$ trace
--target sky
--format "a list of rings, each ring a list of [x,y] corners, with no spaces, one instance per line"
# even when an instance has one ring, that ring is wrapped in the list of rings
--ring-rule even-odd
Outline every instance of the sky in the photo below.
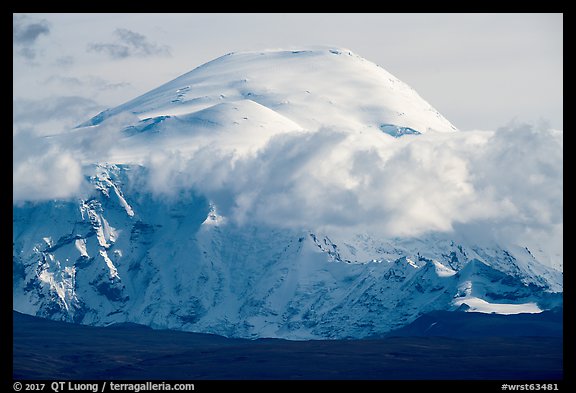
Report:
[[[13,14],[13,93],[15,130],[33,126],[37,133],[50,134],[74,126],[104,109],[113,107],[144,93],[206,62],[232,51],[324,45],[344,47],[379,65],[409,85],[459,129],[495,129],[514,121],[545,124],[554,129],[563,129],[563,14],[281,14]]]
[[[66,138],[44,138],[70,129],[108,108],[113,108],[228,52],[321,45],[343,47],[377,64],[408,84],[462,132],[441,136],[430,134],[390,141],[383,149],[359,143],[338,128],[270,137],[256,154],[242,155],[236,145],[227,149],[228,141],[210,138],[193,140],[194,153],[155,151],[142,158],[150,172],[145,182],[150,192],[160,195],[182,188],[192,189],[220,203],[220,209],[240,222],[245,216],[274,225],[371,227],[384,236],[418,236],[429,230],[466,232],[476,239],[486,234],[548,254],[551,266],[563,267],[563,14],[33,14],[15,14],[13,21],[13,94],[14,204],[31,200],[64,199],[79,195],[86,184],[83,162],[88,156],[113,148],[123,121],[132,122],[133,118],[116,118],[83,137],[78,145],[62,143]],[[341,176],[331,176],[337,167]]]

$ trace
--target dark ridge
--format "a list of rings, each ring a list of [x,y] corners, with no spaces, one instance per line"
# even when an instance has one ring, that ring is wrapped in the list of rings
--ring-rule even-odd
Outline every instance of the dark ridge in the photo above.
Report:
[[[121,323],[114,323],[110,325],[107,326],[108,329],[118,329],[137,330],[142,329],[146,330],[150,330],[152,329],[148,326],[130,322],[123,322]]]
[[[563,338],[563,317],[562,308],[553,310],[535,314],[516,314],[512,315],[490,314],[474,312],[463,312],[435,311],[423,315],[410,324],[387,334],[386,337],[405,337],[409,336],[426,337],[444,337],[461,338],[484,337],[552,337]]]
[[[297,341],[267,339],[257,340],[231,339],[215,335],[148,329],[128,324],[112,327],[93,327],[48,320],[14,312],[13,357],[13,379],[29,379],[71,380],[90,379],[123,380],[380,380],[558,380],[563,378],[562,338],[556,337],[479,337],[466,339],[447,337],[387,337],[378,339]]]

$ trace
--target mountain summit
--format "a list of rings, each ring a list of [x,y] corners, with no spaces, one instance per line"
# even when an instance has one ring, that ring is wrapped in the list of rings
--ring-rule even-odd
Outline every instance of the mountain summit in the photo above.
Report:
[[[205,64],[129,102],[103,112],[69,132],[51,138],[74,151],[81,151],[85,183],[80,194],[69,198],[14,206],[13,268],[14,310],[28,314],[92,325],[132,322],[154,327],[220,334],[235,337],[275,337],[295,339],[366,337],[405,326],[424,313],[436,310],[464,310],[508,314],[543,311],[562,304],[562,272],[543,262],[538,251],[521,244],[503,244],[492,239],[466,236],[456,230],[454,223],[491,218],[470,199],[476,188],[462,157],[446,154],[445,145],[461,143],[463,135],[412,89],[380,67],[345,49],[322,48],[231,53]],[[485,142],[486,136],[474,136],[473,148]]]
[[[83,125],[94,125],[113,115],[123,112],[133,113],[141,119],[154,118],[161,116],[182,116],[201,119],[215,112],[223,116],[222,112],[239,110],[235,106],[248,106],[256,115],[260,110],[263,117],[277,116],[280,121],[290,120],[300,127],[306,129],[335,126],[356,129],[363,127],[412,129],[422,133],[429,131],[447,132],[456,131],[455,127],[419,96],[415,91],[382,68],[346,49],[323,48],[298,50],[277,50],[230,53],[207,63],[143,95],[113,109],[100,114]]]

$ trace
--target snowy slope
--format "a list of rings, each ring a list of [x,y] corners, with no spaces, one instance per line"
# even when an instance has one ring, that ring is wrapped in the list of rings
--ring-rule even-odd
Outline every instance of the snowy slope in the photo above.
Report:
[[[481,244],[453,233],[429,231],[421,235],[386,238],[370,230],[351,232],[344,212],[341,228],[314,226],[316,209],[305,206],[311,199],[293,200],[285,195],[303,195],[322,201],[324,191],[350,193],[355,179],[346,177],[346,169],[357,153],[350,146],[385,156],[399,141],[431,134],[453,133],[457,130],[413,90],[381,68],[345,49],[318,48],[305,50],[232,53],[208,63],[121,106],[104,112],[70,132],[51,139],[82,149],[86,190],[74,199],[15,205],[13,227],[14,309],[24,313],[97,325],[131,321],[152,326],[243,337],[279,337],[295,339],[364,337],[402,327],[425,312],[469,307],[473,311],[506,313],[538,312],[561,304],[562,273],[541,263],[527,247],[505,247],[497,243]],[[263,157],[261,165],[247,165],[246,157]],[[295,149],[305,144],[319,162],[310,163],[312,154]],[[254,197],[264,189],[271,197],[263,201]],[[341,213],[341,206],[330,206],[328,212]],[[293,178],[303,179],[296,187]]]
[[[189,155],[208,142],[238,154],[253,153],[266,144],[272,137],[297,131],[309,133],[324,129],[335,130],[366,146],[389,143],[383,135],[397,137],[433,132],[455,132],[456,128],[408,86],[382,68],[345,49],[318,48],[304,50],[248,52],[230,53],[203,65],[143,95],[115,108],[103,112],[86,122],[72,132],[59,137],[73,147],[85,144],[86,140],[96,139],[97,146],[109,138],[114,138],[109,150],[93,149],[84,158],[85,165],[95,162],[136,163],[141,164],[153,145],[156,150],[175,151]],[[110,127],[123,130],[120,135],[111,136]]]
[[[510,275],[488,265],[501,259],[482,257],[474,247],[435,237],[382,241],[364,234],[343,241],[324,234],[249,225],[238,226],[230,224],[202,197],[188,195],[167,203],[130,189],[128,173],[145,168],[108,165],[94,168],[96,174],[92,180],[98,192],[88,200],[28,205],[16,209],[14,255],[14,309],[26,313],[98,325],[129,321],[161,328],[171,328],[243,337],[279,337],[295,339],[364,337],[389,331],[412,321],[422,313],[435,310],[453,310],[467,303],[471,311],[507,313],[536,312],[556,306],[561,302],[561,273],[548,269],[550,278],[546,284],[522,271]],[[481,249],[484,255],[506,254],[505,249]],[[521,265],[510,253],[510,263]]]
[[[293,121],[303,128],[317,128],[321,126],[348,126],[356,129],[368,126],[377,128],[392,125],[411,128],[424,133],[430,130],[442,132],[455,131],[454,127],[412,89],[382,68],[345,49],[333,48],[311,49],[287,51],[279,50],[231,53],[205,64],[127,103],[101,114],[84,125],[98,124],[106,118],[125,111],[135,114],[141,119],[163,116],[190,116],[223,103],[232,103],[240,101],[252,101]]]

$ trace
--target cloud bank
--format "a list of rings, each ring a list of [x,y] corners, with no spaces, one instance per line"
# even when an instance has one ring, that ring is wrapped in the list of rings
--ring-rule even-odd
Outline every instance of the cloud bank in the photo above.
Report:
[[[451,232],[455,225],[475,223],[491,230],[510,224],[543,229],[562,223],[563,160],[561,132],[535,128],[528,125],[514,125],[494,131],[471,131],[452,134],[428,134],[397,139],[390,138],[381,146],[370,146],[370,140],[328,129],[313,133],[291,133],[274,137],[254,155],[239,156],[233,151],[219,148],[219,142],[208,144],[189,155],[178,153],[153,153],[145,165],[150,168],[149,188],[155,194],[174,195],[180,189],[191,188],[199,190],[216,202],[222,213],[237,222],[259,221],[282,226],[372,228],[387,236],[415,236],[432,231]]]
[[[229,221],[238,225],[263,223],[269,225],[310,230],[346,230],[355,233],[371,232],[385,237],[412,237],[435,232],[464,234],[479,242],[484,240],[538,245],[551,255],[561,257],[563,228],[563,132],[528,125],[516,124],[493,131],[469,131],[445,134],[432,133],[394,138],[385,134],[351,133],[345,130],[323,129],[312,132],[307,131],[289,132],[272,136],[257,150],[245,150],[226,143],[227,134],[193,137],[177,148],[148,150],[140,162],[146,169],[144,178],[135,179],[144,190],[166,201],[174,200],[191,191],[205,195]],[[120,124],[133,122],[133,118],[112,120],[99,131],[67,144],[61,143],[34,155],[34,161],[23,159],[15,165],[14,200],[74,197],[81,190],[80,161],[86,157],[107,156],[121,140]]]

